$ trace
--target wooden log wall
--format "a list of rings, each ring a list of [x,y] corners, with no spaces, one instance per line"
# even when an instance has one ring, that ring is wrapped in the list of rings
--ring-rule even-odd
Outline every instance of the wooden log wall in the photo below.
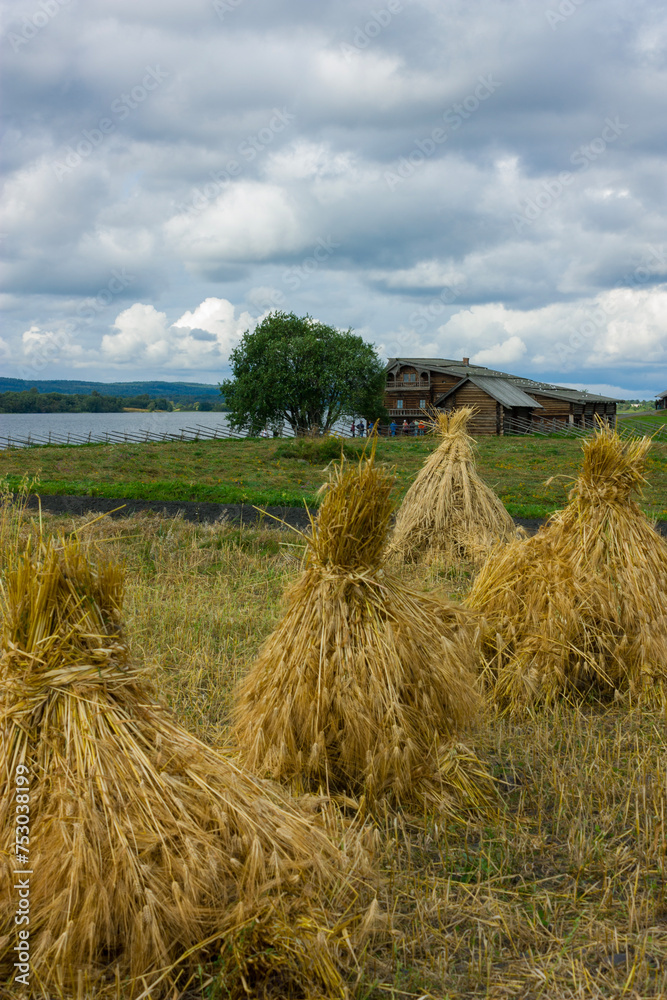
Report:
[[[573,403],[555,398],[541,395],[536,392],[532,391],[528,394],[543,406],[543,410],[535,410],[535,416],[542,416],[546,419],[561,419],[567,422],[569,416],[573,411]]]
[[[447,408],[465,406],[471,406],[476,408],[478,412],[473,415],[469,425],[470,432],[474,435],[493,435],[497,434],[496,401],[481,389],[471,383],[467,383],[449,397],[446,402]]]
[[[462,380],[456,376],[444,373],[432,372],[431,377],[432,396],[434,400],[440,395],[449,390]]]

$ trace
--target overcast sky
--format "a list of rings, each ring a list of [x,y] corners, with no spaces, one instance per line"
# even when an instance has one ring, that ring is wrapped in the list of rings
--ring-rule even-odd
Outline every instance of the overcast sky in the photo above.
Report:
[[[363,334],[384,355],[463,358],[521,375],[628,396],[650,396],[667,388],[667,7],[642,0],[137,0],[10,0],[4,4],[2,52],[5,115],[2,224],[4,325],[0,347],[1,374],[28,378],[217,381],[228,374],[228,355],[243,332],[274,307]]]

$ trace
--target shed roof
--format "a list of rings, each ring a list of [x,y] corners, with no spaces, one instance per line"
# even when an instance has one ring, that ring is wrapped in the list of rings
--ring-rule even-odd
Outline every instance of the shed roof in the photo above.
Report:
[[[468,380],[489,394],[504,406],[513,407],[543,408],[541,404],[514,384],[510,380],[496,377],[472,376]]]
[[[667,396],[667,390],[657,394],[657,398],[661,399],[662,398],[666,398]]]
[[[542,405],[512,384],[509,380],[496,377],[492,378],[481,376],[472,376],[465,378],[438,397],[437,403],[442,402],[465,384],[469,382],[481,389],[504,406],[509,408],[514,407],[523,407],[532,409],[543,408]]]

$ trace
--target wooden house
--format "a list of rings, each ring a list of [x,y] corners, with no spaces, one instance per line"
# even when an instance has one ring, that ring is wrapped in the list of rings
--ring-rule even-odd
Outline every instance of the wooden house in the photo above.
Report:
[[[667,390],[657,395],[656,403],[656,409],[667,409]]]
[[[471,364],[468,357],[459,362],[445,359],[393,358],[388,361],[386,390],[384,403],[392,419],[398,422],[406,419],[410,422],[421,417],[426,408],[451,409],[466,405],[475,407],[476,413],[471,422],[472,434],[504,434],[525,431],[532,427],[557,427],[558,423],[586,426],[593,425],[596,413],[611,422],[615,422],[617,401],[612,398],[540,382]]]

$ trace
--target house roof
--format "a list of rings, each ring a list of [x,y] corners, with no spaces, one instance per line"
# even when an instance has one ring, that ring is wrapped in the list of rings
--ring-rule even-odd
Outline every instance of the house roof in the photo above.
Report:
[[[661,399],[662,398],[666,398],[667,396],[667,390],[657,394],[657,398]]]
[[[509,406],[530,406],[536,409],[540,404],[524,394],[532,393],[569,402],[618,402],[614,398],[533,380],[528,378],[494,370],[479,365],[465,364],[461,361],[433,358],[390,358],[387,364],[387,371],[404,365],[408,365],[426,370],[440,372],[464,379],[483,379],[483,384],[479,386],[504,405]],[[524,402],[504,403],[496,393],[509,393],[507,385],[520,391],[525,400],[531,399]],[[495,380],[507,383],[504,387],[496,387]],[[494,390],[490,391],[493,383]]]
[[[439,397],[438,403],[443,401],[451,394],[458,390],[465,382],[469,382],[481,389],[504,406],[509,407],[523,407],[532,409],[543,408],[542,405],[514,385],[507,379],[496,377],[492,378],[481,376],[470,376],[452,387]]]

